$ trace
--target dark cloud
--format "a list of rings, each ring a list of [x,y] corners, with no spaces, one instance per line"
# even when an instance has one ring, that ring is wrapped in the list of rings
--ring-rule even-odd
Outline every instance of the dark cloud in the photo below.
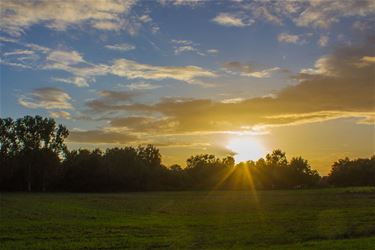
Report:
[[[73,109],[72,104],[71,106],[70,99],[71,99],[70,95],[62,90],[57,88],[46,87],[44,88],[39,88],[35,89],[30,93],[22,95],[18,98],[18,103],[24,107],[34,109],[38,108],[47,109]]]
[[[108,131],[96,130],[93,130],[89,131],[71,131],[69,135],[68,139],[70,142],[89,143],[110,143],[127,144],[135,141],[138,139],[136,136],[124,133]]]

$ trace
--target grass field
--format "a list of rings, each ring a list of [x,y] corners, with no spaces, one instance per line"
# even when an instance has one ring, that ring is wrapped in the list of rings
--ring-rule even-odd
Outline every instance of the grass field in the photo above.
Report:
[[[121,193],[115,194],[68,194],[64,193],[46,194],[2,193],[1,198],[0,249],[6,249],[375,249],[375,188],[354,188],[352,189],[334,189],[279,191],[259,191],[255,197],[251,192],[241,191]]]

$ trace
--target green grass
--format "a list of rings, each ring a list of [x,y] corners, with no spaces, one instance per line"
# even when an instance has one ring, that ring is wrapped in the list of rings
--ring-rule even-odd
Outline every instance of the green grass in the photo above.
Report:
[[[277,191],[259,191],[256,197],[250,192],[242,191],[123,193],[113,194],[41,194],[7,193],[1,194],[0,235],[0,249],[375,249],[375,188],[346,188],[341,189]]]

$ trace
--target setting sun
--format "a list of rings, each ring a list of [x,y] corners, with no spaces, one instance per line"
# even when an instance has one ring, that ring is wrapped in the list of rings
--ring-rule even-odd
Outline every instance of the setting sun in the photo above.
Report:
[[[234,138],[229,141],[226,147],[234,152],[235,154],[234,158],[237,163],[239,162],[251,160],[256,160],[262,157],[266,154],[266,150],[263,145],[262,143],[257,140],[249,138]]]

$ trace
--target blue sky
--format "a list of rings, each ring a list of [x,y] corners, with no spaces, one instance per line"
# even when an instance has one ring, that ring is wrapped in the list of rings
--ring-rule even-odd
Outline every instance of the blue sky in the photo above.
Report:
[[[1,116],[17,118],[28,114],[54,117],[72,131],[68,139],[70,147],[105,147],[151,143],[158,145],[165,154],[164,163],[181,162],[193,153],[237,154],[226,145],[233,137],[243,136],[248,140],[260,140],[270,150],[278,146],[294,154],[308,155],[310,161],[324,171],[334,158],[343,156],[364,157],[374,152],[374,75],[374,53],[373,40],[375,4],[371,1],[132,1],[125,0],[103,1],[96,0],[72,1],[18,1],[6,0],[1,3],[0,41],[1,45]],[[340,146],[329,149],[327,153],[319,150],[324,143],[310,142],[312,150],[304,151],[277,133],[282,130],[288,135],[301,130],[303,135],[311,140],[317,136],[332,131],[332,122],[337,129],[332,135]],[[347,135],[347,126],[365,139],[364,143]],[[330,155],[322,162],[319,154]],[[350,143],[349,149],[341,148]],[[316,125],[320,129],[310,129]]]

